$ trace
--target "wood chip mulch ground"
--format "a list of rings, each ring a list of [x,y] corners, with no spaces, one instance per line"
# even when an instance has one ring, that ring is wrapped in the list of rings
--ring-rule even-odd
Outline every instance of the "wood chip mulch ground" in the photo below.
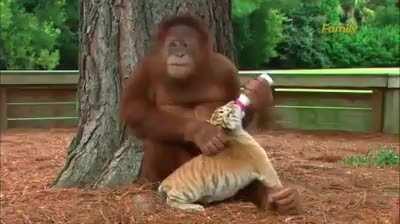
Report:
[[[50,187],[52,182],[64,164],[67,148],[75,132],[73,129],[29,130],[9,130],[1,134],[0,147],[1,164],[0,175],[0,224],[46,223],[107,224],[122,223],[171,223],[216,223],[248,224],[255,223],[355,223],[390,223],[394,200],[399,197],[399,167],[387,168],[365,167],[361,168],[347,167],[339,162],[343,157],[359,153],[365,153],[383,146],[388,146],[400,151],[398,136],[378,134],[364,134],[281,131],[267,131],[259,133],[255,136],[268,151],[284,183],[295,186],[300,190],[304,203],[305,213],[297,216],[281,216],[271,212],[259,212],[252,204],[230,201],[208,207],[204,213],[197,214],[183,212],[168,208],[155,195],[148,186],[134,184],[116,189],[86,190],[82,189],[54,189]]]

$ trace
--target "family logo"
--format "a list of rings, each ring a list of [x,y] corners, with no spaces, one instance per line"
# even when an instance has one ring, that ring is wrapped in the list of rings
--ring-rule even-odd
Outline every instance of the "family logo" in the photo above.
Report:
[[[327,24],[323,24],[322,29],[322,33],[349,33],[351,34],[356,32],[357,30],[357,26],[353,24],[344,24],[337,25]]]

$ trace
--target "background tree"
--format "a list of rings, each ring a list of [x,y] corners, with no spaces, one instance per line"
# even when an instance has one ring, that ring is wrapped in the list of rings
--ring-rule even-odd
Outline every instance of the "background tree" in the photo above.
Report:
[[[240,68],[245,69],[255,69],[260,68],[272,58],[278,56],[276,50],[275,51],[277,45],[284,40],[284,22],[288,19],[283,12],[298,5],[298,1],[294,0],[234,0],[232,9],[233,13],[233,22],[235,46],[238,55]]]
[[[232,58],[232,34],[230,16],[230,0],[203,0],[199,1],[183,0],[168,0],[164,1],[152,0],[114,0],[92,1],[80,0],[80,78],[78,87],[80,120],[77,133],[70,146],[66,163],[55,182],[55,186],[60,187],[78,186],[83,187],[93,187],[112,186],[129,183],[135,180],[139,171],[142,154],[140,142],[128,133],[125,125],[121,123],[118,115],[120,94],[123,82],[132,72],[135,65],[148,49],[150,37],[157,23],[166,16],[190,12],[201,17],[207,22],[216,40],[216,49]]]
[[[78,36],[79,28],[79,0],[65,0],[65,4],[62,10],[65,15],[65,19],[62,24],[59,24],[59,29],[61,30],[61,34],[58,39],[58,47],[60,52],[60,56],[59,63],[55,69],[77,69],[79,60],[78,61],[79,49],[79,34]],[[50,0],[46,2],[51,2]]]

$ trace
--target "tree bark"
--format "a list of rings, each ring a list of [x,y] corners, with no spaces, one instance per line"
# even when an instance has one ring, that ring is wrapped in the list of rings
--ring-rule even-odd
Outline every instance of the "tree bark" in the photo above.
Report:
[[[183,0],[108,0],[92,1],[80,0],[80,78],[78,86],[79,108],[80,117],[78,131],[70,145],[65,165],[53,185],[57,187],[111,187],[119,185],[132,183],[138,176],[143,153],[141,141],[129,133],[119,117],[119,101],[124,80],[130,76],[137,62],[147,51],[150,45],[149,41],[156,28],[156,24],[165,16],[190,12],[201,17],[208,23],[216,42],[215,48],[220,52],[234,59],[232,29],[230,11],[231,4],[230,0],[203,0],[199,1]]]

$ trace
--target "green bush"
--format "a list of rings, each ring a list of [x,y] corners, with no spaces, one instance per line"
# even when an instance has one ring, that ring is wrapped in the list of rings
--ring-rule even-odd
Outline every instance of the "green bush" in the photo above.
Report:
[[[396,6],[397,3],[400,7],[400,3],[396,0],[380,0],[378,4],[375,7],[375,16],[373,21],[371,21],[371,24],[377,26],[377,27],[381,27],[389,25],[397,25],[399,24],[400,12],[399,7]]]
[[[54,20],[43,20],[37,15],[26,11],[18,1],[10,0],[2,0],[0,3],[0,19],[1,23],[0,36],[0,40],[2,43],[2,50],[6,56],[4,59],[7,69],[32,69],[36,68],[41,69],[54,69],[58,63],[60,55],[57,46],[57,39],[60,34],[60,30],[55,25]],[[62,4],[64,1],[59,0],[54,2]],[[62,21],[62,14],[59,16]]]
[[[281,0],[277,1],[267,0],[262,1],[258,0],[254,1],[250,0],[233,0],[233,24],[236,50],[239,60],[239,67],[242,69],[253,68],[253,69],[262,67],[271,58],[277,56],[276,46],[284,39],[283,30],[283,24],[286,18],[281,10],[294,7],[297,3],[291,0]]]
[[[326,55],[324,49],[325,41],[321,32],[321,29],[324,23],[329,23],[336,24],[339,20],[339,13],[337,7],[333,7],[334,5],[338,6],[339,4],[337,0],[328,0],[324,2],[316,1],[309,1],[301,3],[300,7],[290,11],[286,14],[290,19],[286,21],[284,31],[284,39],[277,49],[279,57],[274,60],[274,64],[269,64],[269,67],[276,67],[278,63],[281,67],[290,68],[312,68],[331,67],[332,63],[328,55]]]
[[[289,68],[308,68],[359,67],[384,67],[399,66],[400,50],[400,27],[398,23],[394,23],[394,17],[399,15],[399,11],[394,4],[393,0],[387,0],[386,5],[378,5],[375,7],[376,13],[367,7],[366,1],[362,4],[357,1],[347,0],[343,1],[333,0],[325,1],[311,1],[302,3],[300,7],[287,13],[288,21],[284,24],[285,28],[283,32],[284,40],[278,45],[277,50],[278,57],[274,58],[268,67]],[[354,21],[350,24],[356,25],[357,29],[356,33],[323,33],[322,28],[323,24],[339,24],[344,25],[343,21]],[[363,14],[348,15],[349,7],[356,9]],[[353,16],[359,19],[356,20],[348,19]]]
[[[69,69],[77,69],[78,47],[78,34],[79,12],[78,7],[79,1],[75,0],[55,0],[51,1],[43,0],[1,0],[0,3],[0,69],[52,69],[56,68]]]
[[[364,26],[359,29],[355,34],[351,35],[343,33],[331,34],[326,37],[326,43],[324,43],[324,53],[329,59],[331,63],[331,67],[371,67],[398,66],[400,57],[400,25],[389,25],[391,26],[380,27]]]

